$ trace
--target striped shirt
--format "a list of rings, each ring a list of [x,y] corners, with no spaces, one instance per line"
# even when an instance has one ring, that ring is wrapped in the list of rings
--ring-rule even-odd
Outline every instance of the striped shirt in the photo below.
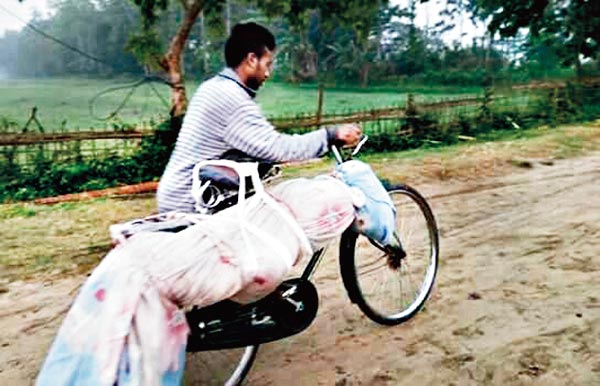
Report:
[[[274,161],[289,161],[309,159],[323,155],[328,150],[327,131],[323,129],[301,135],[288,135],[280,133],[266,120],[254,98],[255,92],[244,85],[232,69],[227,68],[216,76],[202,83],[191,100],[180,131],[175,147],[160,181],[157,193],[159,213],[174,210],[185,212],[194,212],[194,201],[191,194],[192,180],[192,169],[197,162],[210,159],[219,159],[224,152],[234,149],[239,150],[258,159]]]

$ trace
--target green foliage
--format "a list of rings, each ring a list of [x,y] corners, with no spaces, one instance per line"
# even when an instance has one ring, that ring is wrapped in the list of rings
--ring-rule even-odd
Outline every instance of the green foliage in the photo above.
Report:
[[[272,0],[264,1],[252,1],[264,11],[267,16],[274,17],[284,16],[292,26],[298,30],[306,29],[309,25],[315,11],[317,11],[325,31],[330,31],[341,25],[352,28],[359,35],[359,39],[366,39],[369,33],[381,6],[387,6],[388,0],[379,1],[375,7],[372,0],[340,1],[336,2],[328,0],[294,0],[290,1]]]
[[[18,127],[18,122],[11,118],[10,117],[0,116],[0,133],[10,132],[14,132]]]
[[[168,0],[133,0],[135,4],[139,7],[142,18],[143,25],[144,29],[148,29],[149,27],[155,23],[161,10],[165,10],[168,4]]]
[[[493,74],[495,83],[527,82],[534,79],[552,79],[572,76],[576,70],[580,74],[598,73],[598,16],[598,1],[525,1],[509,0],[505,5],[516,12],[506,14],[497,12],[506,3],[493,0],[451,0],[442,13],[448,16],[441,24],[422,29],[415,25],[415,0],[407,7],[391,6],[388,1],[358,1],[336,2],[316,0],[268,1],[230,0],[227,14],[224,9],[224,0],[202,1],[203,14],[191,29],[184,51],[184,74],[202,80],[224,67],[223,48],[226,37],[226,13],[230,25],[243,21],[253,20],[264,24],[274,32],[278,43],[276,79],[295,82],[352,83],[363,87],[384,83],[405,83],[407,79],[413,83],[467,86],[481,86],[485,73]],[[11,75],[28,76],[143,74],[145,70],[162,71],[159,61],[182,22],[182,4],[199,4],[198,0],[171,1],[161,0],[66,0],[57,3],[52,16],[47,19],[35,18],[33,22],[39,29],[111,65],[99,63],[49,41],[30,29],[9,33],[0,39],[0,55],[4,60],[1,69]],[[445,30],[453,24],[452,18],[473,8],[479,16],[505,17],[507,25],[523,25],[538,19],[539,31],[526,35],[520,31],[514,38],[500,40],[489,46],[487,39],[477,38],[468,46],[446,44],[442,39]],[[578,46],[591,61],[578,63],[577,58]],[[516,53],[524,54],[518,60],[514,59]]]
[[[163,47],[160,41],[157,31],[154,29],[146,29],[138,33],[132,33],[124,49],[129,52],[137,59],[139,63],[142,63],[149,67],[150,70],[155,71],[160,70],[159,61],[163,52]]]
[[[491,18],[488,28],[491,33],[498,33],[503,37],[515,36],[519,31],[525,28],[529,30],[530,41],[535,44],[540,42],[547,47],[553,47],[556,55],[567,65],[576,64],[579,72],[581,71],[580,55],[589,58],[595,58],[600,51],[600,2],[585,0],[559,0],[555,1],[545,0],[471,0],[471,7],[481,19]]]
[[[168,107],[164,107],[163,103],[153,90],[157,90],[162,98],[168,98],[168,88],[163,85],[146,83],[137,88],[115,118],[111,121],[99,120],[98,117],[105,117],[115,110],[123,101],[127,94],[131,90],[132,78],[93,78],[71,77],[69,78],[57,78],[8,80],[0,83],[0,116],[11,120],[14,124],[10,131],[14,132],[19,131],[24,127],[30,116],[32,106],[38,106],[37,117],[47,132],[101,129],[108,128],[115,119],[120,119],[119,124],[139,125],[154,119],[160,119],[168,114]],[[119,89],[113,92],[106,93],[94,100],[98,93],[108,89]],[[31,124],[29,129],[37,131],[36,124]]]
[[[0,114],[14,123],[10,131],[17,131],[24,126],[29,117],[31,106],[38,106],[38,116],[47,132],[53,132],[113,128],[111,123],[116,122],[119,128],[128,125],[140,126],[153,120],[162,121],[168,114],[168,109],[152,90],[151,85],[158,91],[163,98],[168,99],[168,86],[145,84],[136,89],[127,103],[111,121],[103,121],[94,118],[108,116],[122,101],[129,89],[124,86],[132,83],[130,79],[110,78],[106,79],[55,78],[53,79],[28,79],[8,81],[0,85]],[[420,103],[448,97],[460,97],[480,93],[480,88],[470,87],[453,88],[436,86],[431,84],[413,84],[409,81],[401,83],[390,82],[378,87],[361,88],[351,84],[345,87],[341,85],[325,87],[324,113],[332,113],[350,109],[365,109],[404,104],[407,92],[414,92]],[[259,92],[257,99],[267,116],[288,116],[300,113],[314,113],[317,108],[317,84],[292,85],[269,80]],[[90,116],[90,101],[99,91],[123,86],[123,89],[103,95],[92,104],[94,114]],[[186,87],[190,90],[196,90],[197,82],[189,82]]]
[[[370,136],[369,146],[364,149],[368,152],[381,152],[450,145],[457,142],[460,136],[465,136],[490,140],[503,137],[511,133],[520,133],[528,128],[543,124],[554,125],[560,123],[597,119],[600,115],[600,95],[598,88],[571,85],[562,89],[540,91],[529,98],[533,100],[525,109],[493,99],[491,90],[487,90],[480,107],[471,113],[458,113],[449,118],[444,114],[420,111],[413,96],[409,96],[406,103],[406,117],[399,120],[383,120],[365,124],[365,130]],[[159,179],[172,150],[181,122],[177,121],[166,121],[157,126],[156,136],[144,138],[139,148],[132,154],[120,156],[115,154],[102,158],[87,160],[77,156],[77,147],[70,162],[53,162],[50,155],[40,148],[30,168],[21,168],[14,160],[14,153],[8,150],[0,161],[0,202],[27,200],[35,198],[142,182]]]
[[[484,70],[475,68],[476,69],[469,71],[454,69],[446,71],[427,71],[416,75],[411,79],[426,84],[452,85],[455,86],[481,86],[483,78]]]
[[[494,102],[492,89],[487,90],[480,106],[474,114],[458,113],[450,122],[430,113],[422,113],[413,105],[412,98],[408,98],[407,105],[406,118],[399,121],[390,121],[386,123],[367,126],[366,130],[370,137],[369,145],[364,151],[374,153],[450,145],[456,143],[461,136],[484,140],[495,140],[510,136],[520,135],[530,128],[545,124],[552,126],[564,123],[594,120],[600,118],[600,93],[598,88],[570,85],[564,88],[534,92],[532,97],[536,102],[523,109],[517,109],[512,106]]]
[[[539,118],[549,125],[553,126],[575,120],[588,119],[593,119],[594,115],[598,112],[597,106],[599,101],[598,95],[599,93],[597,89],[584,86],[578,86],[568,83],[567,87],[550,89],[545,91],[545,95],[538,99]]]
[[[170,154],[181,123],[180,121],[166,121],[158,126],[154,136],[144,138],[139,149],[130,156],[109,155],[108,157],[85,160],[75,158],[70,162],[53,162],[47,154],[41,149],[36,153],[32,166],[24,169],[6,157],[0,161],[0,169],[2,173],[0,179],[0,202],[9,201],[19,201],[89,190],[101,189],[126,184],[138,183],[157,179],[162,173]]]
[[[493,101],[493,88],[489,87],[485,89],[484,96],[482,103],[479,109],[479,119],[484,122],[490,122],[493,118],[492,107],[491,105]]]
[[[124,48],[128,40],[129,34],[135,30],[135,25],[139,23],[139,18],[132,7],[127,1],[117,0],[103,0],[98,2],[91,0],[65,0],[54,2],[54,14],[48,18],[43,18],[38,14],[33,16],[32,25],[58,41],[52,41],[27,27],[18,32],[9,32],[0,38],[0,57],[2,57],[2,71],[16,76],[50,76],[84,74],[108,74],[141,73],[142,69],[133,56],[124,52]],[[56,42],[62,42],[83,52],[87,53],[90,57],[86,57]]]

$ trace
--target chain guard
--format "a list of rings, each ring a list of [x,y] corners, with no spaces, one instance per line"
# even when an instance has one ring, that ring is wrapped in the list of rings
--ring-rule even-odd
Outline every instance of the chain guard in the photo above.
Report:
[[[227,300],[201,309],[195,308],[186,313],[186,318],[191,330],[187,346],[188,352],[236,348],[265,343],[281,339],[299,333],[308,327],[316,317],[318,306],[318,295],[315,286],[309,281],[298,278],[284,281],[274,292],[257,302],[243,305]]]

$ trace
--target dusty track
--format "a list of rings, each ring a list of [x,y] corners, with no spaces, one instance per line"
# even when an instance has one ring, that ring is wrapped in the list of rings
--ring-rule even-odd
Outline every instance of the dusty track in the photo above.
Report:
[[[596,385],[600,384],[600,153],[583,158],[556,161],[551,165],[535,163],[532,169],[513,168],[510,175],[466,181],[453,180],[420,184],[416,187],[429,198],[441,231],[441,263],[437,284],[425,310],[408,323],[395,327],[381,327],[368,320],[348,301],[339,276],[336,257],[332,250],[317,272],[316,282],[321,298],[321,308],[317,319],[307,331],[295,337],[262,346],[247,385]],[[64,313],[84,276],[48,283],[10,283],[0,297],[1,312],[0,333],[0,385],[25,385],[31,383]]]
[[[553,385],[600,385],[600,154],[586,158],[557,162],[552,165],[535,164],[533,168],[510,175],[471,182],[450,181],[443,184],[418,186],[429,198],[437,216],[441,232],[441,265],[436,288],[424,311],[408,323],[395,327],[379,327],[364,317],[347,300],[339,278],[336,258],[332,255],[317,273],[316,279],[321,295],[321,310],[314,325],[303,335],[261,347],[256,366],[251,374],[249,385],[471,385],[520,385],[524,384]]]

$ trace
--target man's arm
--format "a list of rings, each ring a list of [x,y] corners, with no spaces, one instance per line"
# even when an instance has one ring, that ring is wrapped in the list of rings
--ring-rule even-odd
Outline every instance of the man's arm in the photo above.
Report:
[[[294,161],[315,158],[323,155],[328,150],[328,146],[334,143],[339,145],[356,143],[362,133],[359,127],[354,125],[344,125],[337,128],[322,129],[301,135],[288,135],[277,132],[271,123],[266,120],[256,103],[251,101],[243,104],[233,113],[228,122],[225,134],[225,141],[234,148],[244,152],[253,157],[266,160],[277,161]]]
[[[257,104],[251,100],[239,106],[229,119],[224,136],[225,141],[234,148],[244,152],[253,157],[273,161],[292,161],[309,159],[318,157],[326,153],[328,146],[327,134],[326,130],[319,130],[303,135],[288,135],[277,132],[273,126],[262,114]]]

